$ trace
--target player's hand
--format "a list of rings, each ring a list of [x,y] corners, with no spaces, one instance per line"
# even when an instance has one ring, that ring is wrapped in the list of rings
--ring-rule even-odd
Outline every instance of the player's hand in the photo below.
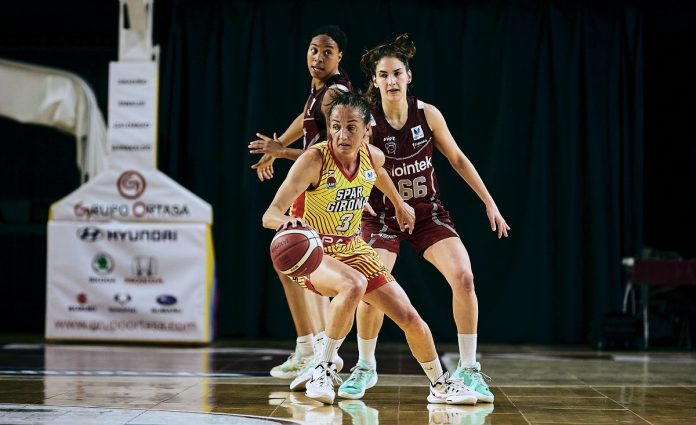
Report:
[[[251,168],[256,170],[258,177],[260,181],[269,180],[273,178],[274,171],[273,166],[274,158],[268,154],[264,154],[259,161],[255,164],[253,164]]]
[[[377,216],[377,214],[368,202],[366,202],[364,208],[371,216]]]
[[[268,154],[273,157],[277,157],[281,154],[284,147],[281,142],[277,137],[276,133],[273,133],[273,139],[267,136],[260,133],[256,133],[256,136],[260,138],[249,143],[248,147],[251,154]]]
[[[510,227],[500,213],[497,207],[494,203],[486,204],[486,213],[488,217],[492,231],[497,231],[499,240],[502,236],[508,237],[508,232],[511,228]]]
[[[395,206],[396,212],[396,219],[402,232],[408,230],[408,234],[412,234],[415,224],[415,212],[412,206],[402,201],[400,206]]]
[[[275,230],[277,231],[289,229],[295,227],[308,227],[302,218],[294,217],[288,217],[288,219],[281,225]]]

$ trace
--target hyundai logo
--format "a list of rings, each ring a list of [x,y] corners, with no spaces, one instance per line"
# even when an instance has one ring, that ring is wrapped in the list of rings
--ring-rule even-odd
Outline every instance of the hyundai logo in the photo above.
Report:
[[[98,240],[101,240],[104,236],[103,232],[99,228],[92,226],[82,227],[77,230],[77,234],[78,238],[86,242],[94,242]]]

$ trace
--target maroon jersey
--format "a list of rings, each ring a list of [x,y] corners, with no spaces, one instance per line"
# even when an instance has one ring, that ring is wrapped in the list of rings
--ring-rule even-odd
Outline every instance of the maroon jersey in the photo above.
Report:
[[[406,123],[400,130],[396,130],[387,122],[380,101],[372,105],[372,143],[383,151],[385,156],[385,163],[383,167],[390,176],[400,195],[405,201],[414,207],[421,203],[431,204],[434,202],[439,204],[439,188],[432,161],[434,142],[432,133],[425,116],[424,103],[410,95],[407,99],[408,107],[408,117]],[[371,193],[368,203],[377,211],[385,211],[388,216],[394,214],[394,207],[385,195],[375,187]]]
[[[342,70],[341,73],[330,77],[321,88],[317,89],[312,88],[311,92],[305,106],[304,111],[303,129],[304,135],[303,149],[305,150],[316,143],[322,141],[327,140],[327,131],[325,118],[321,109],[323,98],[328,89],[335,88],[343,92],[348,92],[352,90],[352,86],[348,77]]]
[[[327,130],[325,118],[322,112],[321,107],[325,93],[331,88],[335,88],[343,92],[347,92],[352,91],[352,86],[347,74],[342,69],[339,74],[334,75],[329,78],[321,88],[315,90],[313,86],[304,109],[303,130],[304,135],[303,144],[303,150],[307,149],[311,146],[327,139]],[[291,215],[294,217],[302,217],[304,210],[304,192],[294,202],[291,208]]]

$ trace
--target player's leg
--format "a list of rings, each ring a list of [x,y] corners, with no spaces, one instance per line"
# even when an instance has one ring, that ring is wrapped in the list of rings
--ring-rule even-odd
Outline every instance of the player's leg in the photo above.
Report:
[[[310,319],[313,326],[312,330],[314,335],[312,343],[313,351],[317,354],[323,343],[324,331],[326,324],[326,319],[328,315],[329,302],[330,302],[329,298],[322,296],[311,291],[303,291],[305,296],[306,314]],[[335,365],[338,372],[342,371],[343,365],[343,359],[337,354],[332,360]]]
[[[366,390],[373,387],[378,382],[377,367],[375,353],[378,334],[383,323],[384,313],[380,310],[362,301],[357,308],[356,316],[359,357],[357,364],[351,370],[351,375],[339,388],[338,395],[345,398],[356,399],[363,397]],[[393,269],[398,254],[378,247],[376,251],[389,272]]]
[[[330,302],[329,298],[322,296],[311,291],[303,291],[304,297],[305,298],[306,314],[312,317],[312,330],[315,335],[324,330],[326,325],[326,320],[328,313],[329,302]]]
[[[277,272],[280,281],[282,285],[297,335],[296,345],[295,350],[285,362],[280,365],[273,367],[270,372],[272,376],[280,378],[292,379],[296,377],[311,359],[314,353],[313,348],[313,337],[316,332],[314,327],[316,326],[313,322],[314,315],[308,312],[309,308],[306,299],[306,293],[311,292],[302,288],[296,284],[287,276],[281,273]],[[313,295],[320,298],[317,294]]]
[[[430,361],[438,357],[437,355],[430,330],[427,324],[423,321],[418,313],[412,305],[408,297],[400,286],[394,282],[392,282],[367,293],[362,299],[385,314],[397,324],[404,332],[409,346],[415,358],[420,362]]]
[[[461,240],[457,237],[451,237],[438,241],[424,251],[424,258],[435,266],[445,278],[451,287],[453,294],[453,312],[458,334],[476,334],[478,318],[478,303],[474,286],[474,280],[469,255]],[[475,361],[475,345],[473,351],[461,352],[462,360],[470,362]]]
[[[455,375],[463,379],[468,386],[478,393],[479,401],[493,402],[494,397],[487,385],[480,370],[480,365],[476,360],[478,309],[478,302],[474,286],[474,280],[469,255],[462,241],[457,236],[439,240],[424,251],[424,258],[433,264],[442,274],[452,288],[453,296],[453,312],[458,334],[460,360]]]
[[[309,276],[310,283],[314,289],[323,295],[333,297],[329,306],[324,339],[320,352],[315,355],[315,366],[312,370],[311,378],[307,381],[303,382],[301,386],[306,386],[306,396],[328,404],[332,404],[335,397],[333,386],[335,382],[340,382],[335,366],[332,361],[345,337],[352,327],[355,311],[367,287],[367,279],[364,275],[330,256],[326,255],[318,269]],[[291,384],[291,389],[299,389],[298,377]]]
[[[364,294],[363,300],[382,311],[404,331],[407,341],[413,355],[421,365],[430,382],[430,394],[427,400],[432,403],[465,404],[475,404],[477,399],[475,394],[468,389],[459,380],[450,380],[448,374],[444,374],[429,327],[422,319],[411,303],[408,297],[398,283],[392,282]]]

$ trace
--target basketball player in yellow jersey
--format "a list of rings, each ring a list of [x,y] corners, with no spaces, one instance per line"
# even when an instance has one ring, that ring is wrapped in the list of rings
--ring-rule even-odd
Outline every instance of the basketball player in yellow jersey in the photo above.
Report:
[[[298,279],[298,283],[325,296],[333,297],[329,309],[324,341],[306,383],[306,396],[331,405],[335,397],[334,384],[341,381],[331,360],[352,326],[356,308],[361,298],[382,311],[404,331],[412,353],[422,366],[430,381],[430,393],[427,398],[429,403],[474,404],[477,397],[458,380],[450,380],[448,374],[443,372],[429,328],[421,318],[400,286],[388,272],[375,251],[356,234],[365,203],[373,186],[377,186],[394,204],[396,218],[402,230],[412,229],[414,224],[414,212],[401,198],[383,167],[384,155],[380,150],[367,144],[370,109],[366,100],[358,95],[348,93],[337,95],[329,111],[329,128],[331,140],[310,148],[296,160],[263,217],[263,226],[270,229],[288,228],[297,225],[307,225],[316,229],[322,236],[325,254],[319,267],[308,276]],[[305,211],[302,218],[294,218],[285,214],[292,202],[305,192]]]

